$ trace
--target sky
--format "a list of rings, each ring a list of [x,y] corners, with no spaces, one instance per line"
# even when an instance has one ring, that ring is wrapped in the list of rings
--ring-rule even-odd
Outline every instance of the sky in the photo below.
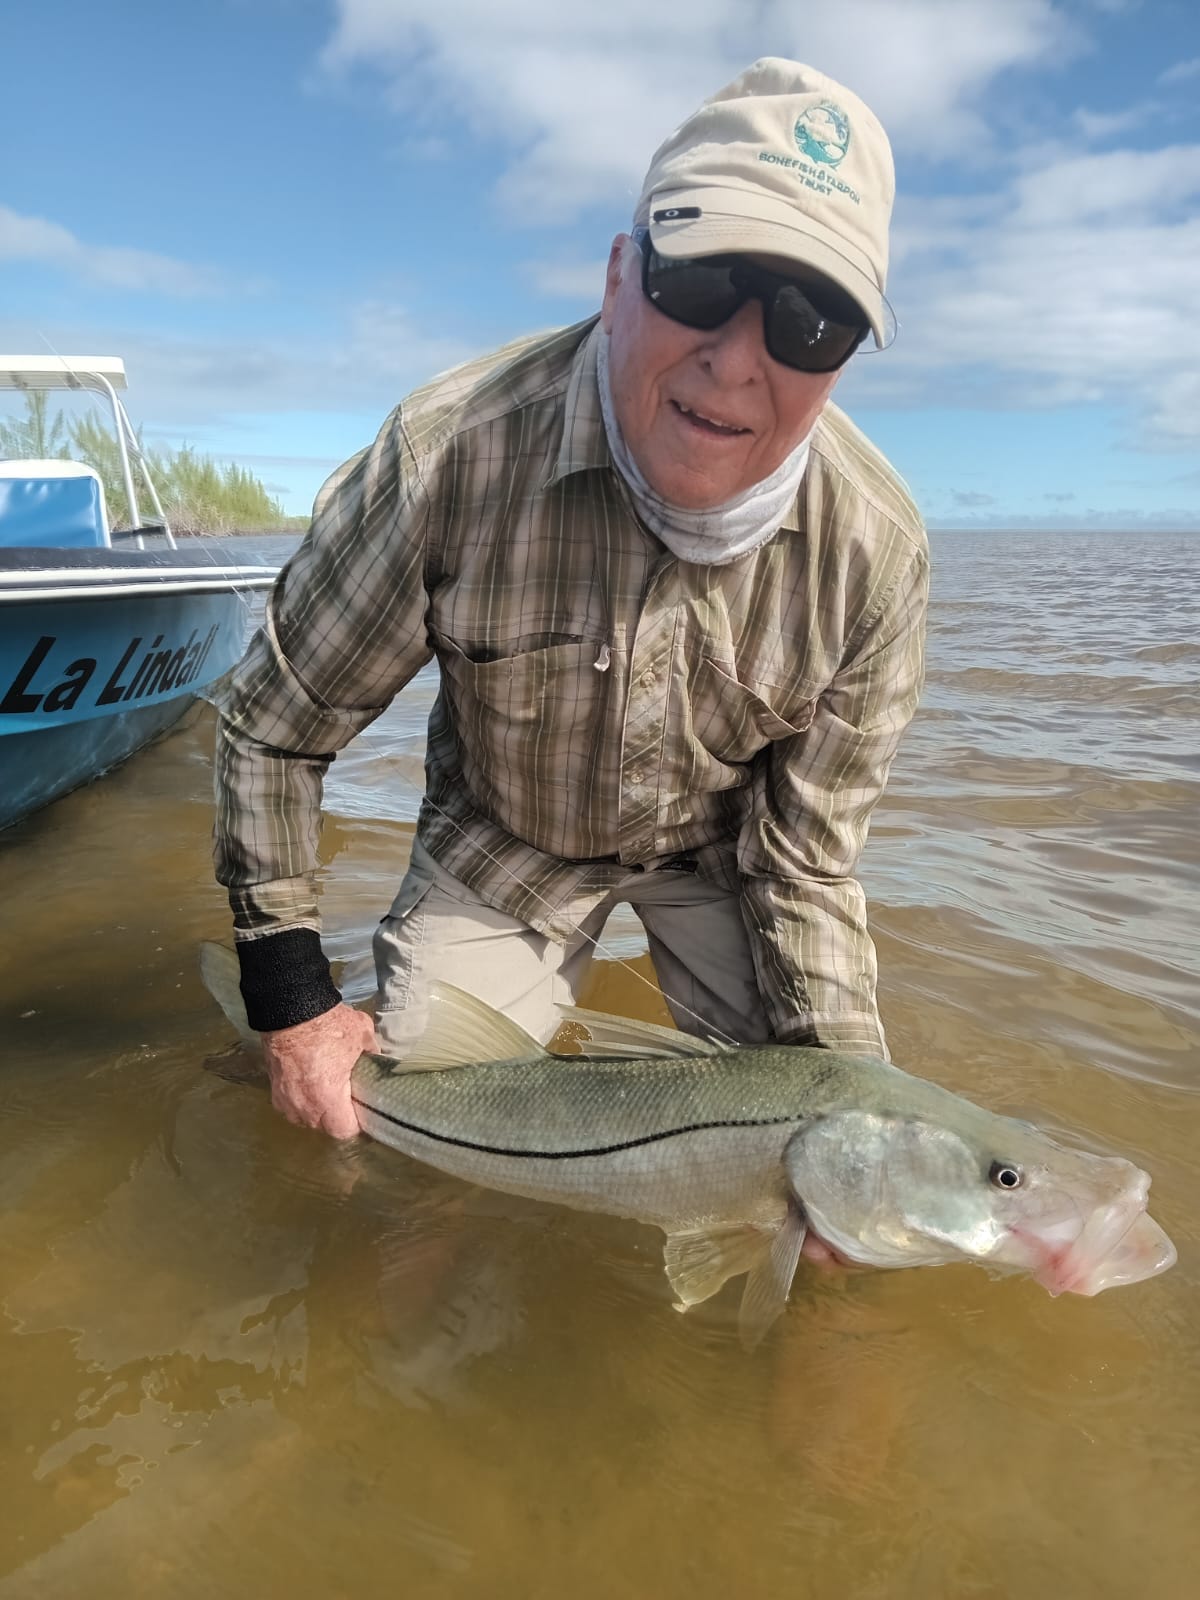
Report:
[[[0,130],[0,351],[123,356],[129,376],[128,409],[149,443],[192,448],[251,468],[290,513],[305,514],[326,474],[372,439],[393,404],[434,373],[522,334],[574,322],[598,310],[610,240],[627,227],[652,151],[698,104],[762,54],[806,60],[856,91],[881,118],[894,144],[898,190],[887,293],[901,325],[893,348],[855,357],[835,397],[894,462],[933,527],[1200,528],[1200,7],[1192,0],[444,0],[212,0],[185,6],[158,0],[0,0],[6,67]]]

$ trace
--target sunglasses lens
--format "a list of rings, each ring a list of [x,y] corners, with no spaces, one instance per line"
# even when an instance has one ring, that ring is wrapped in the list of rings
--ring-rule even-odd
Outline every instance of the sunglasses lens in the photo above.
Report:
[[[647,242],[643,244],[643,288],[647,298],[669,318],[690,327],[711,331],[730,319],[750,297],[763,304],[765,342],[769,355],[780,363],[804,372],[829,372],[841,367],[869,332],[856,303],[832,285],[807,285],[764,270],[736,257],[670,260],[660,256]]]
[[[835,370],[845,362],[863,340],[868,330],[852,301],[843,296],[829,297],[810,288],[788,283],[779,288],[770,302],[765,320],[766,347],[774,359],[802,371],[825,372]]]
[[[694,260],[668,261],[650,249],[645,258],[643,284],[646,295],[665,315],[687,326],[707,330],[716,328],[733,315],[746,297],[734,281],[733,270],[728,263]]]

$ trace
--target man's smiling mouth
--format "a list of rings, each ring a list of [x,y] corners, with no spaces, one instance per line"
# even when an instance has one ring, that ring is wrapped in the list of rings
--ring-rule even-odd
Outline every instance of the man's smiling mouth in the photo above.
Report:
[[[734,437],[749,433],[749,429],[721,421],[672,399],[671,403],[679,413],[683,417],[690,423],[708,433],[723,437]]]

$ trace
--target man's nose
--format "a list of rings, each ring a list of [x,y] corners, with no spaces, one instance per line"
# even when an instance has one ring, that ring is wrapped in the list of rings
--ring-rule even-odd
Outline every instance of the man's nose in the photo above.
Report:
[[[763,308],[759,300],[750,297],[730,319],[711,331],[700,351],[715,381],[731,385],[748,382],[761,373],[768,358],[764,341]]]

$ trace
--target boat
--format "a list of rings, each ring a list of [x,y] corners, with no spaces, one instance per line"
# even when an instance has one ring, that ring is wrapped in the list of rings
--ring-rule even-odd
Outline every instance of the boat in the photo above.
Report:
[[[238,541],[221,538],[176,540],[118,390],[127,386],[123,361],[116,357],[0,356],[0,389],[23,391],[83,390],[100,397],[110,411],[132,526],[112,529],[101,476],[85,462],[61,459],[0,459],[0,828],[6,827],[113,768],[168,729],[240,658],[248,632],[249,594],[271,587],[278,566],[230,557]],[[153,510],[143,522],[136,480]]]

